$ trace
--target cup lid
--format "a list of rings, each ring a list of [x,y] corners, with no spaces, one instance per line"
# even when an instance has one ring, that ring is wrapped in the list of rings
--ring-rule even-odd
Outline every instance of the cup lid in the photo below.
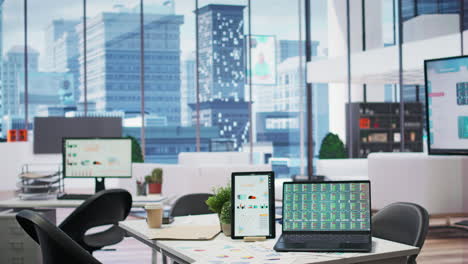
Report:
[[[146,204],[144,208],[147,209],[162,209],[163,207],[161,203],[148,203],[150,204]]]

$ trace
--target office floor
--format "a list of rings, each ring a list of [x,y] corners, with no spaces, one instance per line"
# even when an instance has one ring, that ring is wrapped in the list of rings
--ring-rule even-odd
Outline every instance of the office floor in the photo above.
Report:
[[[418,258],[418,264],[468,264],[468,232],[455,230],[449,230],[451,233],[450,237],[456,238],[446,238],[444,231],[438,231],[435,235],[431,235],[426,241],[421,253]],[[151,264],[151,250],[145,245],[132,238],[126,238],[124,241],[117,245],[110,247],[110,251],[99,251],[95,253],[95,257],[99,259],[102,263],[123,264],[136,263]],[[70,209],[59,209],[57,212],[57,218],[58,222],[62,221],[71,211]],[[444,223],[446,219],[432,219],[430,225],[440,225]],[[463,219],[453,219],[455,222]],[[160,260],[158,263],[162,263]]]

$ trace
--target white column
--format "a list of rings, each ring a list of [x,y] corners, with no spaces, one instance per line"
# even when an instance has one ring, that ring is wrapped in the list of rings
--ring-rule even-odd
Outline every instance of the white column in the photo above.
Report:
[[[329,57],[347,56],[347,27],[346,0],[328,0],[328,33]],[[338,134],[341,139],[345,142],[346,134],[346,120],[345,107],[348,101],[348,92],[346,83],[329,83],[329,110],[330,132]],[[351,52],[358,52],[362,50],[362,8],[360,0],[350,0],[350,14],[351,48]],[[352,101],[362,101],[362,86],[354,84],[351,88],[352,95],[351,96]],[[347,65],[343,64],[334,70],[347,72]]]
[[[464,43],[463,41],[464,46],[463,44],[464,48],[464,55],[468,54],[468,30],[465,30],[463,33],[463,37]]]

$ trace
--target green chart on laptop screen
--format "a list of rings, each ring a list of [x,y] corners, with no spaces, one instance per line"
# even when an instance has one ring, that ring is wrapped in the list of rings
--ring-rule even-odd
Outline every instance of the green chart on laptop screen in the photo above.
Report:
[[[370,231],[370,196],[368,183],[337,183],[335,184],[305,183],[303,184],[285,184],[283,201],[284,211],[284,231]]]

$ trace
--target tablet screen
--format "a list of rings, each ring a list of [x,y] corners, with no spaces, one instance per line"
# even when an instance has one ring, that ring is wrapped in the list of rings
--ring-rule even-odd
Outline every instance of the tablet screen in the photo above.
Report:
[[[273,177],[271,172],[263,172],[265,173],[245,174],[233,174],[233,181],[234,191],[233,195],[234,205],[234,237],[257,236],[262,236],[271,237],[272,235],[272,214],[274,207],[272,196],[272,185]]]

